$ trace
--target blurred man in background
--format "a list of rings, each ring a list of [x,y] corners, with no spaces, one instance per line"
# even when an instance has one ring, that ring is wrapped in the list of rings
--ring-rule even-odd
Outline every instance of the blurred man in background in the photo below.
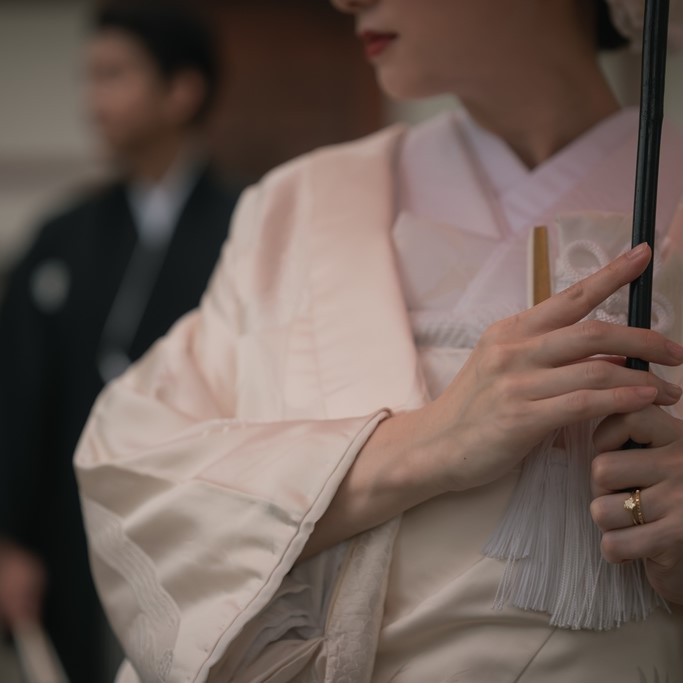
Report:
[[[107,644],[106,627],[89,574],[85,541],[71,461],[77,440],[95,397],[104,385],[138,357],[184,313],[197,305],[225,238],[236,195],[223,187],[210,171],[202,145],[202,127],[217,91],[217,64],[206,28],[188,10],[169,2],[134,2],[109,4],[97,11],[87,51],[87,101],[93,122],[121,177],[45,223],[35,242],[11,276],[0,310],[0,620],[11,630],[43,618],[72,683],[110,681],[112,663]]]

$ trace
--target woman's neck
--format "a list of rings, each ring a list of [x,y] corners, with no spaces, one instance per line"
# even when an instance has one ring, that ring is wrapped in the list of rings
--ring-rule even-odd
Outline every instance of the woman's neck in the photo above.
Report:
[[[618,111],[620,107],[598,64],[596,49],[591,40],[590,28],[593,24],[595,10],[593,1],[581,4],[559,3],[543,5],[543,10],[550,15],[534,26],[534,16],[530,15],[519,29],[520,33],[514,46],[488,52],[476,67],[476,77],[458,89],[458,95],[477,123],[502,138],[529,168],[534,168],[601,121]]]
[[[595,74],[583,73],[579,79],[568,73],[564,79],[557,79],[557,71],[546,74],[547,78],[541,73],[526,81],[522,79],[517,84],[509,81],[496,88],[491,88],[483,99],[462,97],[463,103],[478,124],[504,139],[510,147],[529,168],[534,168],[601,121],[618,111],[620,106],[596,65]]]

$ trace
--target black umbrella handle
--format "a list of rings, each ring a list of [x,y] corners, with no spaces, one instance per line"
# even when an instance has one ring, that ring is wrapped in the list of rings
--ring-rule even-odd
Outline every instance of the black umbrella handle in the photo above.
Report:
[[[634,207],[632,247],[646,241],[654,251],[660,149],[663,118],[666,67],[669,0],[646,0],[643,40],[640,117]],[[653,265],[651,261],[646,271],[631,284],[628,326],[650,328],[651,312]]]
[[[647,241],[654,255],[660,148],[663,118],[668,34],[669,0],[646,0],[643,37],[640,115],[632,240],[632,247]],[[633,327],[650,328],[651,323],[653,271],[653,259],[645,271],[630,286],[628,325]],[[640,359],[628,358],[626,364],[629,368],[647,371],[649,367],[648,363]],[[624,448],[642,447],[630,440]]]

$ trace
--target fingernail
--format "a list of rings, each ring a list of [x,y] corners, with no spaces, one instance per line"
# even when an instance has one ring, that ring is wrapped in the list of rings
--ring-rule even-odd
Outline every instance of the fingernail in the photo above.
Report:
[[[638,397],[645,398],[654,398],[657,393],[657,389],[654,387],[636,387],[635,392]]]
[[[627,258],[631,259],[635,259],[641,256],[646,250],[648,248],[647,243],[643,242],[632,249],[626,254]]]
[[[672,341],[668,341],[666,346],[671,355],[678,361],[683,361],[683,346],[680,345]]]

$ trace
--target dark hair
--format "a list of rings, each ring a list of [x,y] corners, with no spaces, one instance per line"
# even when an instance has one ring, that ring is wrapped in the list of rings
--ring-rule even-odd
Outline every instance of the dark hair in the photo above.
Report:
[[[218,88],[218,65],[211,34],[202,19],[186,5],[168,0],[120,0],[106,2],[96,10],[93,22],[93,30],[100,31],[113,28],[128,33],[142,45],[157,67],[162,78],[169,80],[179,73],[188,69],[198,72],[205,82],[205,97],[197,112],[194,122],[203,119],[214,102]]]
[[[598,0],[597,7],[597,34],[598,48],[601,50],[613,50],[625,47],[629,41],[622,35],[617,30],[612,23],[609,9],[605,0]]]

